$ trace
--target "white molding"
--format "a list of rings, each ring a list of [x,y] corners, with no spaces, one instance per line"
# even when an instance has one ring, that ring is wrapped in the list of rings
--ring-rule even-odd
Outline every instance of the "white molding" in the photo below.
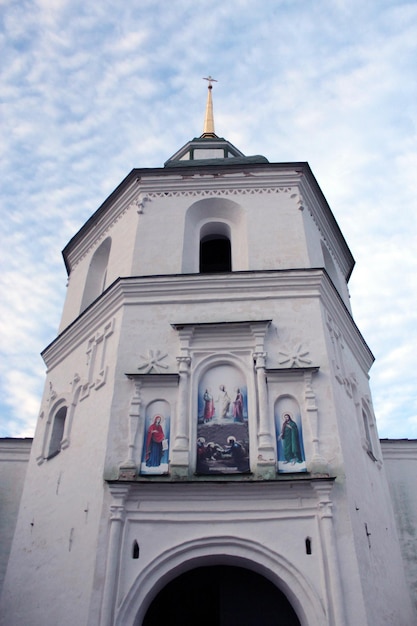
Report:
[[[307,177],[303,176],[300,180],[300,192],[303,202],[303,208],[308,210],[322,235],[326,243],[329,250],[336,260],[345,278],[348,276],[352,268],[351,265],[352,260],[349,254],[343,254],[343,251],[349,252],[347,245],[335,219],[334,221],[329,219],[329,209],[318,196]]]
[[[0,438],[0,462],[20,462],[27,463],[29,459],[30,453],[32,446],[33,438]]]
[[[135,277],[118,279],[85,311],[41,353],[49,370],[53,368],[114,316],[125,305],[147,306],[152,305],[166,306],[176,303],[189,304],[209,302],[230,302],[249,303],[259,301],[305,298],[321,298],[326,309],[342,331],[345,339],[353,353],[357,353],[362,368],[367,374],[373,362],[373,357],[354,321],[324,270],[320,269],[293,269],[264,271],[240,272],[212,275],[196,274]],[[181,321],[190,324],[197,323],[194,319]],[[212,319],[212,323],[220,323],[222,319]],[[248,321],[247,319],[234,319],[235,322]]]
[[[138,211],[135,202],[138,196],[138,187],[137,180],[134,180],[109,207],[98,215],[92,227],[84,233],[82,237],[72,245],[66,256],[69,267],[73,270],[78,265],[81,260],[100,244],[109,233],[114,224],[128,211]]]
[[[397,461],[406,460],[413,460],[417,461],[417,440],[400,439],[396,440],[390,439],[380,439],[380,443],[382,452],[383,460],[393,460]]]

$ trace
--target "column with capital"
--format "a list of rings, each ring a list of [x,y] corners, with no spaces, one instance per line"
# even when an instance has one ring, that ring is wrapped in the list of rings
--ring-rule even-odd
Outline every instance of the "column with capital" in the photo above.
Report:
[[[327,460],[321,455],[320,448],[319,430],[318,409],[316,403],[316,398],[312,384],[312,380],[313,374],[319,370],[309,369],[304,372],[305,400],[305,406],[308,418],[306,426],[310,431],[310,435],[313,449],[313,453],[308,468],[311,473],[318,475],[329,476],[329,469]]]
[[[332,504],[330,493],[334,482],[326,481],[324,482],[313,482],[312,485],[316,493],[318,500],[318,519],[319,533],[322,551],[323,570],[326,583],[326,588],[330,590],[328,601],[329,626],[344,626],[346,623],[344,600],[341,584],[342,576],[336,545],[333,521]]]
[[[189,443],[187,411],[189,395],[189,380],[191,359],[187,354],[183,354],[177,358],[179,375],[178,401],[177,410],[176,430],[173,448],[171,454],[171,459],[170,466],[172,473],[181,474],[188,473],[189,455]]]
[[[140,420],[141,400],[141,392],[142,382],[139,380],[134,380],[134,390],[128,418],[129,422],[129,434],[128,455],[127,459],[123,462],[119,468],[119,479],[124,480],[134,480],[137,475],[137,466],[140,462],[140,459],[136,459],[136,442]]]
[[[106,566],[102,605],[100,617],[100,626],[112,626],[113,622],[114,612],[118,582],[120,554],[122,535],[125,517],[125,501],[129,491],[129,485],[118,485],[111,486],[113,501],[110,507],[110,524]]]
[[[266,374],[265,370],[266,364],[266,352],[260,351],[255,351],[253,355],[255,365],[258,396],[259,424],[258,425],[258,466],[271,466],[275,467],[275,455],[273,443],[273,437],[271,432],[268,405],[268,400]]]

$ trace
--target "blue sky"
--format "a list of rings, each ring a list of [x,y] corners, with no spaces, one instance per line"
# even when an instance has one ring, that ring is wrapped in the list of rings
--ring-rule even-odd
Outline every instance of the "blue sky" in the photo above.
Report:
[[[133,167],[158,167],[181,146],[202,131],[208,73],[218,80],[213,91],[217,134],[227,138],[246,154],[264,154],[271,162],[308,161],[357,260],[350,287],[354,317],[377,360],[371,370],[371,387],[380,436],[417,438],[417,379],[414,361],[417,348],[417,2],[396,0],[145,0],[87,2],[76,0],[0,0],[0,87],[1,109],[0,148],[0,202],[2,218],[0,232],[0,436],[32,436],[39,408],[46,370],[39,353],[55,337],[65,296],[66,275],[61,249]]]

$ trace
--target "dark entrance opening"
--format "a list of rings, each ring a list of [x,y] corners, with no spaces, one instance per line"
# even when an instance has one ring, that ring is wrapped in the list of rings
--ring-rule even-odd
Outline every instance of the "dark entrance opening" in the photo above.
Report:
[[[227,237],[218,235],[209,235],[203,238],[200,243],[200,273],[231,272],[231,248],[230,241]]]
[[[300,626],[300,622],[286,597],[272,582],[253,571],[234,566],[207,566],[194,569],[183,574],[166,585],[155,598],[149,607],[142,626],[161,626],[165,624],[172,624],[176,626],[255,626]]]

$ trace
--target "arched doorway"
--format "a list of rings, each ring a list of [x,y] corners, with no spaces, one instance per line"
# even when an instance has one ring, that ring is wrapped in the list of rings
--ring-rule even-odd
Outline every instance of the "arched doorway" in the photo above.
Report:
[[[158,626],[169,623],[184,626],[198,625],[203,626],[260,626],[300,626],[300,622],[287,598],[272,582],[255,572],[240,567],[225,565],[215,565],[196,568],[181,575],[167,584],[152,601],[143,621],[143,626]]]

